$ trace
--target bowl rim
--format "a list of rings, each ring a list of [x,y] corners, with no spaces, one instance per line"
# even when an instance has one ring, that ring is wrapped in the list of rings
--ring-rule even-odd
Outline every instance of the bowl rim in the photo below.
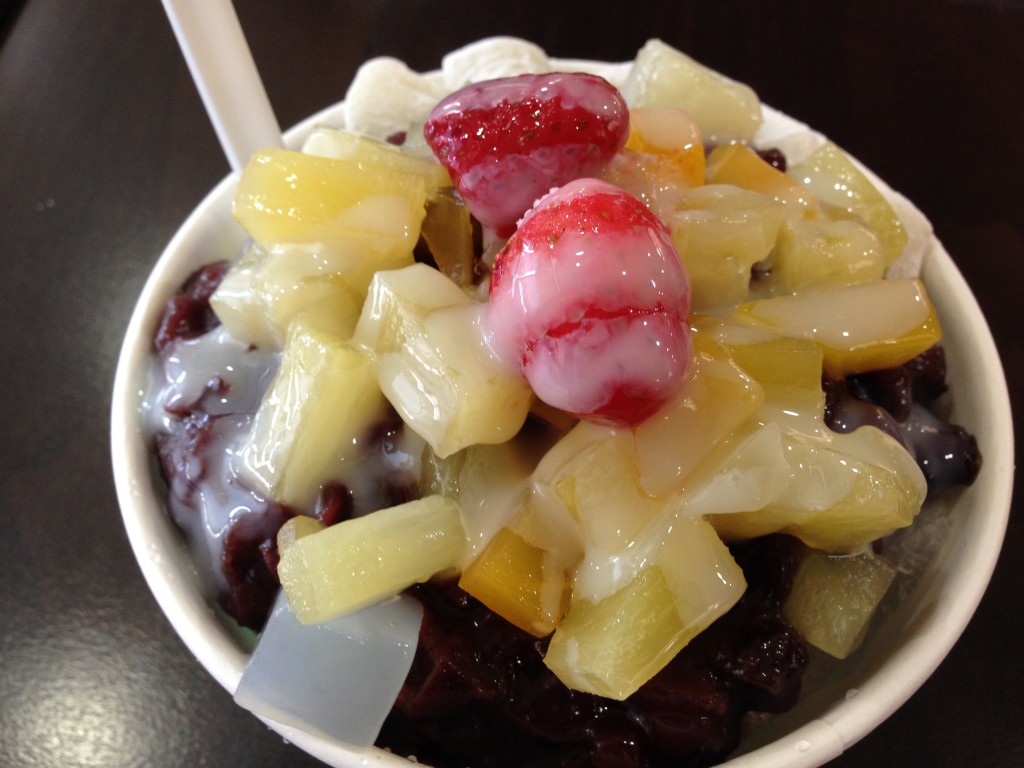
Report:
[[[721,763],[730,768],[814,768],[836,757],[884,721],[912,695],[942,662],[972,617],[992,576],[1008,522],[1013,485],[1013,432],[1008,389],[995,343],[979,306],[958,268],[934,235],[930,233],[922,277],[942,316],[955,306],[957,334],[968,332],[969,343],[959,351],[959,370],[970,375],[974,401],[980,402],[982,421],[970,427],[983,443],[983,481],[968,489],[971,510],[987,509],[986,517],[971,527],[969,536],[957,543],[957,561],[971,562],[965,578],[941,593],[936,609],[912,623],[912,632],[859,686],[815,718],[800,723],[771,742]],[[198,246],[223,236],[223,245],[237,251],[245,236],[229,215],[231,192],[237,177],[230,174],[219,182],[183,222],[156,262],[134,307],[118,359],[112,396],[111,449],[116,492],[128,538],[146,582],[168,620],[190,651],[227,692],[234,694],[248,658],[217,613],[201,596],[195,582],[195,572],[166,513],[166,500],[156,492],[154,461],[145,435],[142,399],[151,353],[151,335],[167,298],[193,268],[210,259],[197,259]],[[409,766],[409,761],[377,748],[357,748],[326,740],[260,717],[283,738],[326,763],[338,766],[356,765]],[[343,101],[310,116],[285,133],[285,145],[297,149],[318,124],[343,124]],[[621,72],[623,65],[581,60],[551,59],[552,66]],[[766,119],[789,129],[808,132],[810,128],[763,104]],[[900,197],[872,173],[868,175],[885,191]]]

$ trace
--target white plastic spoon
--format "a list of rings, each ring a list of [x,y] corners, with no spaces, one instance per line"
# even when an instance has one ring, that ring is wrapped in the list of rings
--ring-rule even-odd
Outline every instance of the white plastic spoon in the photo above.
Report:
[[[282,146],[281,131],[232,4],[230,0],[163,0],[164,7],[190,71],[232,170],[237,173],[241,171],[255,151],[266,146]]]

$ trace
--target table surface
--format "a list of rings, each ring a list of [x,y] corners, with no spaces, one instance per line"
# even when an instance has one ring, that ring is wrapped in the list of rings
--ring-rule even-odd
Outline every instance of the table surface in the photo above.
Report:
[[[109,462],[109,400],[121,335],[148,272],[175,229],[228,168],[157,0],[4,0],[0,13],[0,242],[2,254],[0,357],[0,766],[317,766],[234,704],[179,642],[144,583],[121,525]],[[735,2],[673,0],[614,4],[531,2],[492,4],[457,1],[238,0],[236,6],[281,124],[287,126],[342,97],[358,63],[372,55],[397,55],[417,70],[436,68],[444,52],[480,37],[504,33],[532,39],[557,56],[626,61],[654,35],[756,89],[764,101],[821,129],[913,200],[928,215],[981,302],[1003,359],[1016,413],[1024,413],[1020,296],[1024,281],[1024,6],[1019,0]],[[891,719],[835,761],[834,765],[1024,766],[1021,706],[1024,557],[1021,493],[1016,494],[1004,551],[989,590],[967,630],[937,672]]]

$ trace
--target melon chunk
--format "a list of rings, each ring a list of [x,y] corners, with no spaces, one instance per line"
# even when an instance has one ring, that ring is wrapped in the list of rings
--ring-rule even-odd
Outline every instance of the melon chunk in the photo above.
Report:
[[[414,156],[395,145],[364,134],[323,126],[317,126],[303,144],[302,153],[331,159],[356,162],[368,167],[383,168],[423,177],[428,197],[437,189],[451,187],[451,180],[446,169],[433,159]]]
[[[859,221],[818,218],[810,220],[789,221],[781,229],[779,239],[770,263],[769,287],[774,294],[785,294],[836,286],[848,285],[882,279],[887,264],[880,239],[874,231]]]
[[[335,242],[355,237],[364,239],[371,248],[380,253],[397,249],[410,251],[415,244],[428,191],[422,175],[379,166],[370,166],[355,160],[338,160],[271,148],[255,154],[239,178],[232,206],[233,216],[254,239],[265,246],[281,243]]]
[[[343,338],[352,336],[375,265],[398,267],[411,262],[411,254],[400,254],[395,260],[375,262],[367,257],[366,249],[357,243],[329,247],[321,243],[276,245],[268,249],[254,243],[230,268],[211,298],[211,306],[225,327],[234,337],[258,347],[277,349],[282,347],[292,324],[300,319]]]

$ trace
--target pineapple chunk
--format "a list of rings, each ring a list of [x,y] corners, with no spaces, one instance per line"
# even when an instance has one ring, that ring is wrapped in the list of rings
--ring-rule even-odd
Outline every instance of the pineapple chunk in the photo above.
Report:
[[[255,415],[249,432],[239,449],[240,473],[259,491],[279,502],[303,509],[311,508],[323,483],[341,478],[348,466],[356,461],[364,434],[382,416],[385,404],[370,361],[361,353],[334,336],[302,323],[293,326],[284,349],[280,366]]]
[[[279,530],[276,539],[279,555],[283,555],[293,545],[300,539],[323,530],[325,526],[317,519],[304,515],[298,515],[287,520]]]
[[[630,107],[673,107],[687,111],[696,121],[706,142],[713,143],[750,140],[761,126],[763,119],[760,103],[756,93],[748,86],[734,81],[700,64],[688,56],[657,39],[647,42],[638,52],[622,89],[623,94]]]
[[[240,176],[233,201],[233,215],[257,243],[268,247],[277,243],[343,243],[355,238],[365,242],[368,254],[375,255],[411,252],[416,242],[427,196],[427,185],[421,175],[378,166],[370,166],[355,160],[337,160],[273,148],[255,154]]]
[[[678,491],[685,482],[688,474],[738,427],[760,407],[764,400],[763,389],[737,366],[722,347],[702,333],[694,333],[694,360],[680,395],[635,429],[636,451],[640,468],[640,485],[652,496],[664,496]]]
[[[776,248],[770,263],[770,288],[774,293],[784,294],[835,286],[847,285],[881,279],[887,264],[879,238],[874,231],[858,221],[821,219],[789,221],[782,227]]]
[[[674,244],[692,279],[692,310],[697,311],[734,305],[747,300],[753,265],[768,258],[778,238],[784,215],[783,205],[767,195],[733,186],[716,184],[685,191],[681,198],[679,207],[666,216]]]
[[[544,663],[570,688],[619,700],[625,699],[663,668],[685,645],[731,607],[747,588],[741,571],[712,528],[700,518],[674,519],[660,531],[652,562],[644,566],[635,577],[611,595],[597,602],[575,599],[566,617],[554,632]]]
[[[783,606],[783,616],[810,644],[839,659],[844,659],[860,646],[880,602],[888,590],[896,574],[896,569],[883,558],[867,553],[843,557],[830,556],[816,550],[807,550],[794,575],[790,592]]]
[[[865,175],[834,143],[827,142],[802,162],[790,168],[788,174],[811,192],[820,201],[864,222],[878,235],[884,257],[884,265],[889,266],[901,255],[906,246],[908,238],[904,226],[891,206]]]
[[[707,157],[706,180],[708,184],[728,184],[769,196],[784,204],[787,218],[793,220],[821,217],[821,205],[810,192],[784,173],[767,162],[748,146],[737,144],[717,146]]]
[[[298,539],[282,555],[278,568],[280,580],[296,618],[304,624],[326,621],[394,596],[403,589],[453,567],[459,560],[466,541],[458,503],[442,496],[430,496],[342,522]]]
[[[365,250],[357,243],[351,243],[352,248],[329,247],[322,244],[277,245],[267,249],[254,243],[231,267],[211,298],[211,306],[227,330],[236,338],[256,346],[273,349],[282,347],[292,323],[301,320],[343,338],[350,337],[355,328],[372,274],[366,274],[375,261],[364,258]],[[394,261],[382,262],[386,266],[396,268],[412,262],[411,253],[399,255]]]
[[[922,283],[916,279],[881,280],[789,296],[783,296],[749,302],[736,309],[735,318],[786,336],[809,339],[819,344],[824,352],[824,371],[835,379],[847,374],[895,367],[913,358],[939,341],[941,330],[935,310]]]
[[[387,142],[359,133],[318,125],[306,140],[302,148],[302,153],[331,159],[353,161],[368,167],[389,169],[422,177],[425,183],[428,197],[437,189],[451,188],[451,180],[446,169],[434,160],[414,156]]]
[[[379,386],[409,427],[426,440],[437,455],[444,458],[474,443],[498,443],[511,439],[524,424],[533,393],[520,374],[501,363],[490,351],[479,322],[483,306],[471,300],[449,279],[433,268],[418,264],[404,269],[377,273],[352,340],[375,359]]]
[[[337,160],[274,149],[256,154],[240,178],[233,205],[234,215],[256,242],[230,270],[210,301],[212,307],[233,336],[258,346],[281,347],[291,323],[301,318],[343,337],[350,337],[373,275],[378,271],[411,265],[426,202],[426,172],[437,165],[409,157],[391,148],[368,151],[374,143],[369,140],[353,148],[352,159]]]

